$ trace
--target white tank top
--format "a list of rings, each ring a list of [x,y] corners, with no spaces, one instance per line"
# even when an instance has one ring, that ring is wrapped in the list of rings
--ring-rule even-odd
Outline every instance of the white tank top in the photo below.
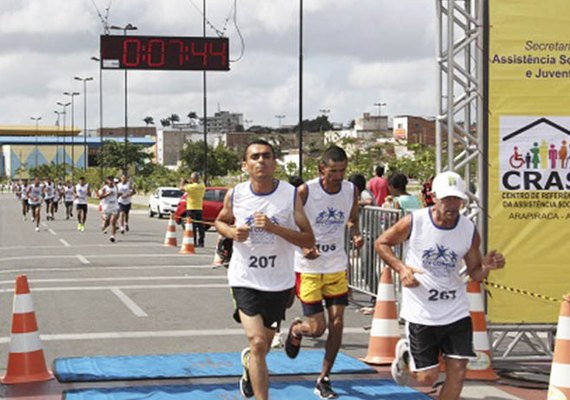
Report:
[[[67,202],[72,202],[74,198],[74,192],[73,187],[67,187],[66,185],[64,192],[64,201]]]
[[[402,288],[402,302],[401,317],[410,322],[429,326],[450,324],[463,318],[469,316],[469,303],[464,282],[459,272],[463,258],[472,245],[475,232],[475,225],[468,219],[461,214],[455,227],[451,228],[442,228],[435,225],[432,220],[431,208],[424,208],[412,213],[412,225],[405,262],[406,265],[422,270],[424,274],[415,274],[416,279],[421,283],[417,288]]]
[[[21,200],[26,200],[28,199],[28,195],[27,191],[29,187],[28,185],[22,185],[21,190]]]
[[[346,227],[354,201],[354,186],[351,182],[343,181],[340,191],[333,193],[326,192],[319,178],[307,181],[308,194],[304,209],[313,230],[320,255],[317,259],[311,260],[304,257],[301,249],[297,248],[295,255],[295,271],[305,273],[331,273],[345,271],[348,266],[348,258],[344,247]]]
[[[228,271],[228,279],[230,287],[245,287],[265,291],[275,292],[292,288],[295,284],[295,277],[293,268],[294,252],[295,246],[278,236],[261,229],[251,228],[248,239],[244,242],[233,241],[233,252]],[[256,194],[252,191],[250,182],[241,183],[234,187],[232,194],[232,207],[235,218],[235,225],[252,225],[254,212],[261,212],[268,216],[272,222],[288,229],[298,229],[294,221],[294,212],[296,189],[287,182],[277,181],[277,187],[269,194]]]
[[[48,199],[53,199],[54,195],[54,186],[53,182],[46,182],[45,185],[45,198]]]
[[[28,202],[30,205],[34,205],[41,204],[42,198],[43,189],[43,185],[39,184],[38,186],[32,185],[31,185],[29,190]]]
[[[129,181],[125,183],[119,183],[116,185],[118,192],[119,196],[118,201],[121,204],[128,205],[126,204],[131,204],[131,197],[130,193],[131,189]],[[125,194],[127,195],[123,197],[124,193]]]
[[[88,204],[88,196],[89,186],[90,185],[86,184],[82,186],[79,184],[77,184],[75,190],[77,195],[76,204]]]
[[[107,197],[103,198],[101,204],[104,212],[115,212],[118,208],[118,203],[117,196],[118,192],[116,186],[111,187],[107,185],[105,185],[102,190],[103,194],[111,193]]]

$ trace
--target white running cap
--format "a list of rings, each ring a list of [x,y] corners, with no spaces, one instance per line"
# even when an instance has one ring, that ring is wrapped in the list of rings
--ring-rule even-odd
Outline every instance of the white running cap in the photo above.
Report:
[[[438,174],[434,179],[432,183],[432,190],[434,193],[436,198],[441,199],[448,197],[457,197],[467,201],[468,198],[465,192],[465,184],[461,176],[454,172],[447,171]]]

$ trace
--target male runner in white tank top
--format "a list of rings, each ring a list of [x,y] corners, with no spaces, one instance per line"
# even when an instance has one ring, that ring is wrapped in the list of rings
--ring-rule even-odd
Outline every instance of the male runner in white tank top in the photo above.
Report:
[[[249,175],[249,180],[238,185],[228,192],[224,200],[224,205],[214,224],[219,233],[233,240],[233,254],[228,270],[228,278],[236,308],[234,317],[244,328],[250,346],[242,351],[243,376],[240,380],[240,391],[245,398],[255,396],[259,400],[268,399],[269,377],[266,360],[277,325],[283,318],[295,283],[293,264],[295,246],[313,246],[315,242],[311,227],[306,217],[296,189],[288,183],[274,179],[273,174],[277,165],[272,146],[266,141],[258,140],[249,144],[245,149],[242,167]]]
[[[439,396],[439,400],[457,400],[460,396],[469,358],[475,356],[472,346],[472,329],[466,287],[460,274],[461,260],[465,261],[468,274],[473,281],[483,281],[492,270],[504,267],[505,261],[503,255],[493,250],[483,257],[480,251],[481,239],[473,223],[459,212],[466,198],[464,181],[454,171],[437,174],[433,182],[434,206],[418,210],[400,220],[378,238],[375,243],[375,249],[388,266],[398,273],[402,284],[402,298],[401,317],[406,320],[406,339],[401,339],[396,346],[396,358],[392,365],[392,375],[397,383],[406,384],[411,375],[422,385],[432,386],[439,375],[439,353],[444,356],[446,364],[446,379]],[[400,260],[391,248],[408,241],[408,250],[404,261]]]
[[[85,224],[87,216],[89,191],[90,189],[89,184],[86,182],[84,177],[80,177],[78,183],[75,187],[75,198],[77,214],[78,223],[77,230],[83,232],[85,229]]]
[[[313,248],[296,252],[295,269],[297,275],[296,293],[301,301],[306,321],[297,319],[291,324],[285,345],[286,354],[293,359],[299,354],[302,336],[317,338],[322,336],[328,327],[328,335],[322,369],[315,386],[315,394],[324,399],[336,398],[329,376],[342,342],[344,313],[345,308],[348,304],[348,282],[347,278],[348,258],[345,249],[345,232],[347,225],[350,229],[350,236],[356,248],[363,246],[363,238],[360,233],[358,217],[359,207],[358,202],[360,193],[352,183],[344,180],[348,159],[345,151],[337,146],[330,146],[324,153],[319,166],[320,177],[309,181],[299,187],[299,192],[307,216],[315,234],[316,244]],[[325,314],[323,302],[327,309],[328,323]]]
[[[44,190],[43,184],[41,184],[39,177],[35,177],[32,185],[28,186],[27,193],[28,201],[32,214],[32,218],[36,225],[35,231],[37,232],[41,231],[39,227],[41,218],[41,212],[42,198]]]

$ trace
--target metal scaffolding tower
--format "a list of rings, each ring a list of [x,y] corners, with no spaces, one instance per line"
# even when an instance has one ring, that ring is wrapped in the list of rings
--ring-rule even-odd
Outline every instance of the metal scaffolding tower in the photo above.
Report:
[[[486,205],[485,181],[485,149],[486,145],[484,135],[484,78],[484,38],[485,34],[484,19],[484,0],[436,0],[437,16],[438,107],[436,125],[436,172],[447,170],[455,171],[463,176],[467,185],[470,202],[467,215],[476,223],[484,241]]]

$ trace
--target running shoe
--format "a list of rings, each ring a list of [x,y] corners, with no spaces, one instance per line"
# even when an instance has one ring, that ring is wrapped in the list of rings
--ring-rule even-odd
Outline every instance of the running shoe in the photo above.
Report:
[[[276,332],[273,338],[271,345],[272,348],[279,348],[284,346],[284,344],[281,336],[279,332]]]
[[[82,224],[78,223],[77,228],[78,231],[82,230],[81,229],[81,225]]]
[[[333,399],[338,398],[337,394],[332,388],[329,376],[325,376],[325,377],[317,381],[316,385],[314,389],[314,393],[322,399]]]
[[[120,233],[123,234],[125,233],[125,229],[122,225],[120,228]]]
[[[249,372],[250,347],[249,347],[242,350],[241,355],[241,361],[243,369],[243,373],[240,379],[239,384],[240,392],[244,398],[250,398],[254,396],[254,392],[251,384]]]
[[[85,228],[84,224],[81,224],[80,227],[80,231],[83,232],[85,231]]]
[[[125,226],[126,231],[129,232],[129,226],[127,223]]]
[[[38,228],[37,226],[35,229],[35,232],[39,232],[40,230],[39,226]]]
[[[300,350],[302,336],[298,336],[293,333],[293,327],[298,324],[302,323],[301,319],[297,318],[292,321],[289,329],[287,337],[285,343],[285,351],[288,357],[293,359],[296,358]]]
[[[112,234],[109,239],[110,241],[110,242],[114,243],[115,242],[115,238]]]
[[[406,339],[400,339],[396,345],[395,354],[395,358],[391,365],[391,374],[393,378],[396,383],[402,386],[408,385],[409,380],[410,376],[408,372],[409,368],[409,345]]]

